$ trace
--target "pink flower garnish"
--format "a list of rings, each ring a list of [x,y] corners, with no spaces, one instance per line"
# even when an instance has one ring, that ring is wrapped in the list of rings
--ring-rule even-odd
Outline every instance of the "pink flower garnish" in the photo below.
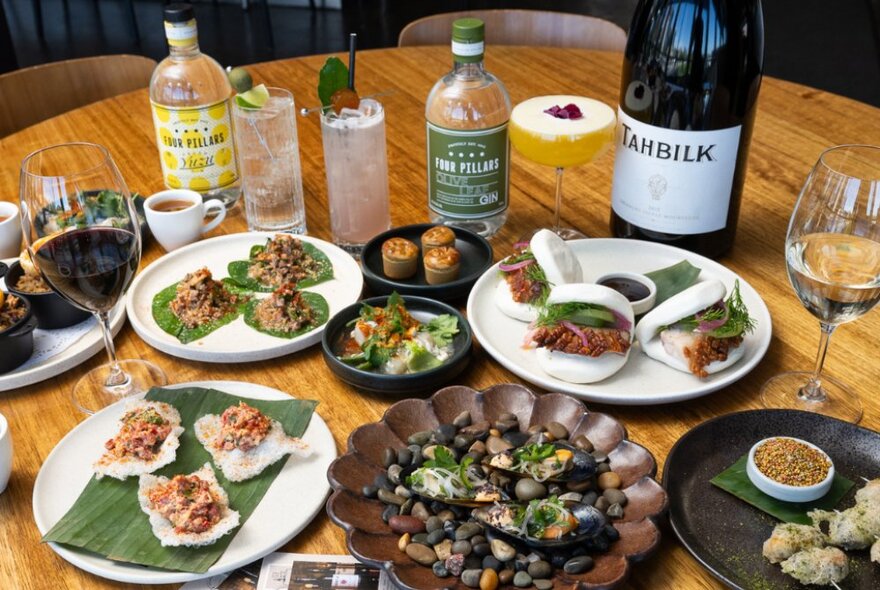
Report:
[[[583,114],[577,105],[571,103],[563,107],[555,105],[550,108],[543,111],[543,112],[560,119],[572,119],[574,120],[583,118]]]

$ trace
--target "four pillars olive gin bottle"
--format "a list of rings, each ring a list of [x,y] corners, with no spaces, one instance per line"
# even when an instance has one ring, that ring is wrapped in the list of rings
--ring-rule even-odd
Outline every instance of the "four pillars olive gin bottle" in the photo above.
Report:
[[[231,88],[226,74],[217,61],[199,51],[196,23],[192,6],[184,3],[168,4],[164,10],[164,23],[170,54],[155,68],[150,85],[150,97],[164,182],[167,187],[173,189],[180,188],[198,191],[206,198],[218,198],[229,208],[239,199],[240,189],[228,102],[231,94]]]
[[[480,19],[464,18],[453,22],[452,38],[453,70],[438,81],[429,94],[426,106],[428,206],[432,222],[468,228],[484,236],[494,235],[505,223],[508,208],[509,160],[508,123],[511,110],[510,99],[502,83],[483,68],[484,24]]]

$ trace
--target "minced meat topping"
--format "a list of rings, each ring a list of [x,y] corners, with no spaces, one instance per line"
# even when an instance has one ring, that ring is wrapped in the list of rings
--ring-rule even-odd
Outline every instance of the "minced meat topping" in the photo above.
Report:
[[[4,331],[19,322],[27,313],[27,309],[23,302],[18,297],[0,292],[0,332]]]
[[[44,280],[40,274],[32,274],[25,272],[20,276],[15,285],[16,290],[28,293],[45,293],[51,291],[51,289]]]
[[[194,475],[177,475],[165,484],[159,484],[149,491],[148,498],[154,509],[175,526],[175,533],[202,533],[210,529],[221,520],[221,510],[216,499],[211,492],[209,483]]]
[[[580,336],[564,326],[559,325],[554,327],[542,327],[537,329],[532,336],[533,341],[540,347],[555,351],[592,357],[597,357],[607,352],[624,354],[629,349],[631,344],[628,332],[612,328],[596,328],[582,327],[581,329],[586,338],[586,344]]]
[[[714,361],[723,361],[727,359],[730,350],[737,348],[742,342],[742,336],[726,338],[718,338],[706,335],[699,335],[695,340],[692,346],[684,346],[683,351],[684,356],[687,360],[690,371],[701,378],[708,377],[706,367]]]
[[[246,452],[258,446],[267,435],[271,427],[270,421],[263,413],[241,401],[238,406],[232,406],[226,409],[221,416],[221,427],[219,435],[214,444],[216,448],[229,451],[236,449]]]
[[[287,283],[278,288],[268,297],[259,302],[255,309],[255,316],[258,323],[266,329],[288,332],[294,332],[314,323],[314,311],[292,283]]]
[[[187,274],[177,287],[176,296],[170,303],[171,312],[188,328],[193,328],[219,319],[233,311],[241,301],[241,297],[228,292],[221,282],[213,280],[211,273],[206,267],[195,272]]]
[[[316,275],[319,269],[316,260],[304,251],[302,241],[287,234],[279,234],[269,241],[264,250],[254,257],[248,270],[248,277],[268,286],[280,286],[286,283],[295,283],[305,278]]]
[[[104,446],[114,457],[134,457],[146,461],[152,460],[160,450],[161,446],[172,430],[170,423],[153,408],[129,411],[122,419],[122,426],[117,436],[107,441]]]

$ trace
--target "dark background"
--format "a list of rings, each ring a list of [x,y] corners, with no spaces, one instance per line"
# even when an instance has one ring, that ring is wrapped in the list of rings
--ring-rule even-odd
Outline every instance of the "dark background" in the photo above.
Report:
[[[325,9],[320,0],[315,0],[315,8],[268,7],[260,0],[244,11],[239,3],[195,2],[201,48],[224,65],[240,65],[280,58],[345,50],[347,32],[358,32],[360,48],[396,46],[400,29],[411,20],[433,13],[480,8],[534,8],[588,14],[612,20],[627,30],[637,0],[478,1],[468,0],[342,0],[342,10]],[[880,0],[764,0],[766,74],[820,88],[880,107]],[[167,53],[162,22],[162,2],[158,0],[134,0],[136,26],[129,17],[127,0],[43,0],[43,40],[39,34],[33,10],[33,0],[2,0],[15,52],[5,49],[0,20],[0,69],[15,62],[20,67],[68,58],[111,53],[139,53],[161,60]],[[880,138],[864,138],[877,143]]]

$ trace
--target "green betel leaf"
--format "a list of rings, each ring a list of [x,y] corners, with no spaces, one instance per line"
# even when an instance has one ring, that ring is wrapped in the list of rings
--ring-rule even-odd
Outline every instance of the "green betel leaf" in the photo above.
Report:
[[[331,104],[331,97],[336,91],[347,87],[349,74],[347,66],[337,57],[329,57],[321,69],[319,75],[318,92],[318,96],[323,106],[328,108]]]
[[[152,304],[152,315],[158,326],[164,331],[177,338],[181,343],[186,344],[204,337],[221,327],[234,321],[243,311],[247,301],[243,300],[241,304],[237,306],[235,310],[216,320],[191,328],[186,327],[172,311],[169,304],[175,297],[178,283],[174,283],[159,292],[154,296]]]
[[[685,259],[674,265],[646,273],[644,275],[653,280],[657,288],[657,293],[655,306],[691,286],[695,283],[701,271],[701,269],[692,265]]]
[[[242,260],[230,262],[227,269],[231,279],[241,289],[251,292],[272,292],[281,285],[266,285],[248,276],[248,271],[254,257],[266,248],[261,245],[251,247],[250,260]],[[311,256],[318,265],[315,273],[297,282],[297,288],[310,287],[333,278],[333,270],[332,263],[325,253],[310,243],[302,242],[304,252]]]
[[[314,313],[314,323],[308,325],[298,330],[292,331],[288,331],[276,330],[265,328],[261,325],[255,316],[256,307],[260,301],[256,300],[250,301],[245,308],[244,315],[244,320],[247,325],[260,332],[281,338],[291,339],[309,332],[322,325],[329,319],[329,307],[325,298],[319,294],[310,292],[302,292],[302,297],[312,309]]]
[[[170,570],[203,573],[218,560],[231,542],[237,530],[221,538],[213,544],[200,547],[163,547],[152,532],[147,515],[141,509],[138,502],[138,477],[130,477],[123,481],[108,477],[98,480],[93,477],[69,510],[43,538],[42,542],[55,542],[105,556],[110,559]],[[175,462],[155,472],[166,477],[194,472],[212,458],[195,437],[193,423],[204,414],[221,414],[226,408],[244,401],[282,424],[287,435],[301,437],[306,430],[317,403],[310,400],[289,400],[269,401],[245,399],[214,390],[201,388],[169,389],[153,388],[145,398],[149,400],[167,402],[179,410],[185,430],[181,437]],[[229,496],[230,506],[240,513],[241,522],[245,523],[265,494],[284,465],[284,459],[265,469],[261,474],[247,481],[235,483],[226,480],[219,468],[213,468],[218,480]],[[96,459],[103,449],[94,449]]]
[[[778,500],[762,492],[753,485],[747,474],[746,469],[748,455],[744,455],[737,461],[709,482],[781,521],[800,524],[813,524],[806,512],[816,509],[829,510],[835,508],[853,485],[853,482],[841,476],[836,472],[829,492],[818,500],[807,503],[795,503]]]

